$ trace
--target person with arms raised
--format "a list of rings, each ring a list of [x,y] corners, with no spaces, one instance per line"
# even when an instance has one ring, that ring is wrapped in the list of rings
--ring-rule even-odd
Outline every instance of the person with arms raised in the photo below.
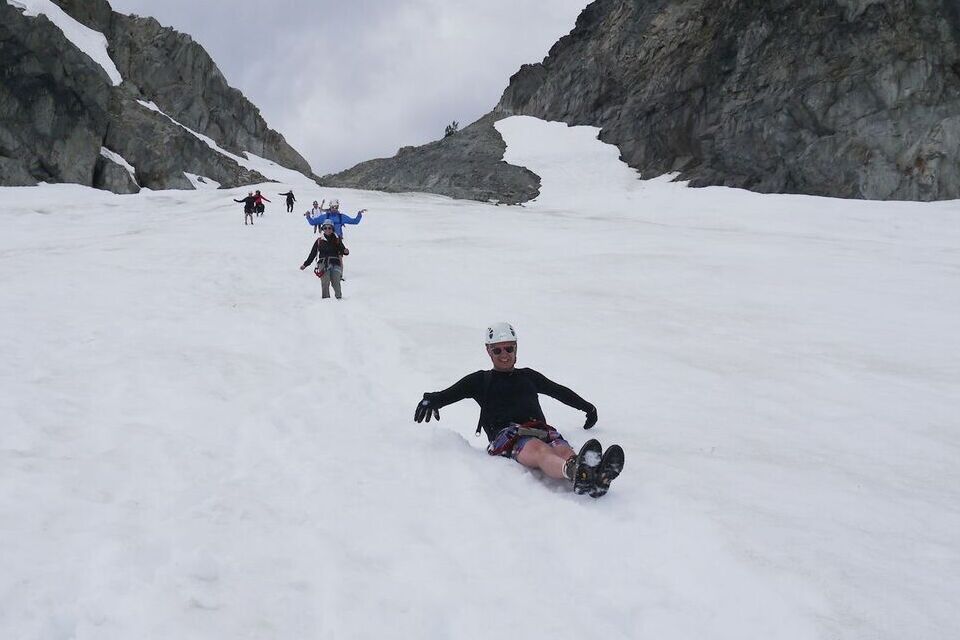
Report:
[[[439,409],[464,399],[471,398],[481,406],[477,434],[484,430],[489,442],[487,449],[489,455],[508,457],[527,467],[540,470],[549,477],[568,480],[577,494],[588,494],[596,498],[606,494],[611,482],[621,473],[624,463],[624,453],[620,445],[612,445],[604,453],[599,442],[591,438],[576,454],[565,438],[546,421],[537,396],[542,393],[587,414],[583,429],[591,429],[598,421],[597,408],[568,388],[554,382],[533,369],[516,367],[518,343],[515,330],[509,323],[499,322],[488,326],[485,336],[486,349],[493,366],[492,370],[473,372],[443,391],[425,393],[416,409],[414,418],[417,423],[440,418]]]
[[[287,192],[278,195],[285,196],[286,200],[287,213],[293,212],[294,208],[294,204],[296,201],[294,194],[291,189]]]
[[[253,217],[256,203],[256,199],[253,192],[249,192],[246,198],[238,200],[234,199],[235,202],[244,204],[244,225],[248,225],[248,219],[250,225],[254,224]]]
[[[315,274],[321,279],[322,289],[322,298],[330,298],[329,288],[332,284],[336,299],[342,299],[340,282],[342,271],[342,257],[349,254],[349,250],[344,246],[342,240],[335,235],[333,223],[325,220],[321,225],[321,236],[315,241],[307,258],[299,269],[303,270],[316,259]]]

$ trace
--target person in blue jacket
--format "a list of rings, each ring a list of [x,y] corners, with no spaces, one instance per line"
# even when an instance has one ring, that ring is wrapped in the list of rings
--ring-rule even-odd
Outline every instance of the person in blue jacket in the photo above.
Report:
[[[326,222],[331,222],[334,226],[334,233],[338,238],[343,239],[343,226],[347,224],[355,225],[359,224],[366,209],[360,210],[355,217],[341,213],[339,208],[340,204],[338,199],[335,198],[330,200],[329,205],[327,209],[322,209],[322,215],[314,218],[313,211],[307,218],[309,223],[315,225],[320,225]],[[341,259],[341,281],[346,281],[342,274],[343,268],[343,262]]]
[[[334,224],[334,231],[338,238],[343,239],[343,226],[346,224],[354,225],[359,224],[366,209],[360,210],[354,218],[346,214],[341,213],[339,208],[340,204],[338,199],[332,199],[327,209],[323,211],[323,215],[316,222],[311,217],[310,224],[320,224],[327,219]]]

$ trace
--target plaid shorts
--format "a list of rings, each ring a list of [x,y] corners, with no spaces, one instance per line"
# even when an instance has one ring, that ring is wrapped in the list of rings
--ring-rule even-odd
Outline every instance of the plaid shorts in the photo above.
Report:
[[[500,430],[487,447],[488,455],[507,457],[515,459],[530,440],[537,439],[542,441],[552,447],[566,446],[570,448],[569,444],[557,430],[542,422],[532,422],[521,425],[514,423]],[[520,428],[533,428],[542,431],[544,435],[540,437],[536,436],[519,434]]]

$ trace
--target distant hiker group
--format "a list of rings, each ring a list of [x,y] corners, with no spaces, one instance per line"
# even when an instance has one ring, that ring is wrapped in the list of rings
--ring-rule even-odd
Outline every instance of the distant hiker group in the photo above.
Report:
[[[253,224],[254,213],[258,218],[265,213],[265,207],[264,202],[273,202],[261,194],[260,189],[253,192],[249,192],[247,197],[239,200],[233,201],[244,204],[244,225]],[[286,198],[286,202],[287,212],[293,212],[296,199],[291,189],[287,192],[278,194]]]
[[[236,202],[244,204],[244,225],[250,224],[254,224],[253,218],[255,213],[257,217],[262,216],[265,211],[265,207],[264,202],[272,202],[260,193],[260,189],[254,192],[249,192],[247,197],[240,200],[233,199]]]
[[[334,198],[329,201],[329,205],[324,209],[325,200],[319,203],[314,199],[312,208],[303,214],[309,224],[320,237],[313,242],[308,257],[299,269],[303,270],[315,261],[314,273],[321,280],[322,298],[329,298],[331,287],[337,300],[342,298],[343,266],[343,257],[350,253],[343,241],[343,225],[358,225],[367,209],[360,209],[354,217],[341,212],[339,199]],[[272,202],[257,190],[248,193],[247,197],[233,200],[244,205],[244,226],[254,224],[254,215],[261,216],[265,210],[264,202]],[[292,212],[296,199],[292,190],[278,194],[286,198],[287,212]]]

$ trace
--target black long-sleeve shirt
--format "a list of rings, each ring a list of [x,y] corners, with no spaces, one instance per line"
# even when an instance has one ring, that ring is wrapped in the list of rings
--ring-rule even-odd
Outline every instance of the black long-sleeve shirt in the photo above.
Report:
[[[511,423],[523,423],[530,420],[545,420],[537,395],[542,393],[576,409],[587,412],[593,409],[593,405],[568,388],[552,381],[533,369],[518,368],[508,372],[492,371],[489,387],[484,398],[484,371],[477,371],[466,376],[447,389],[424,394],[424,399],[430,400],[432,406],[439,408],[472,397],[481,407],[480,422],[489,440],[493,440],[499,431]]]
[[[305,268],[317,258],[335,258],[339,261],[340,256],[345,255],[349,255],[349,250],[346,248],[341,239],[334,235],[331,235],[331,239],[327,240],[326,236],[322,236],[315,241],[309,254],[302,267]]]
[[[245,205],[245,212],[251,212],[253,211],[256,200],[254,196],[248,196],[241,200],[234,199],[235,202],[242,203]]]

